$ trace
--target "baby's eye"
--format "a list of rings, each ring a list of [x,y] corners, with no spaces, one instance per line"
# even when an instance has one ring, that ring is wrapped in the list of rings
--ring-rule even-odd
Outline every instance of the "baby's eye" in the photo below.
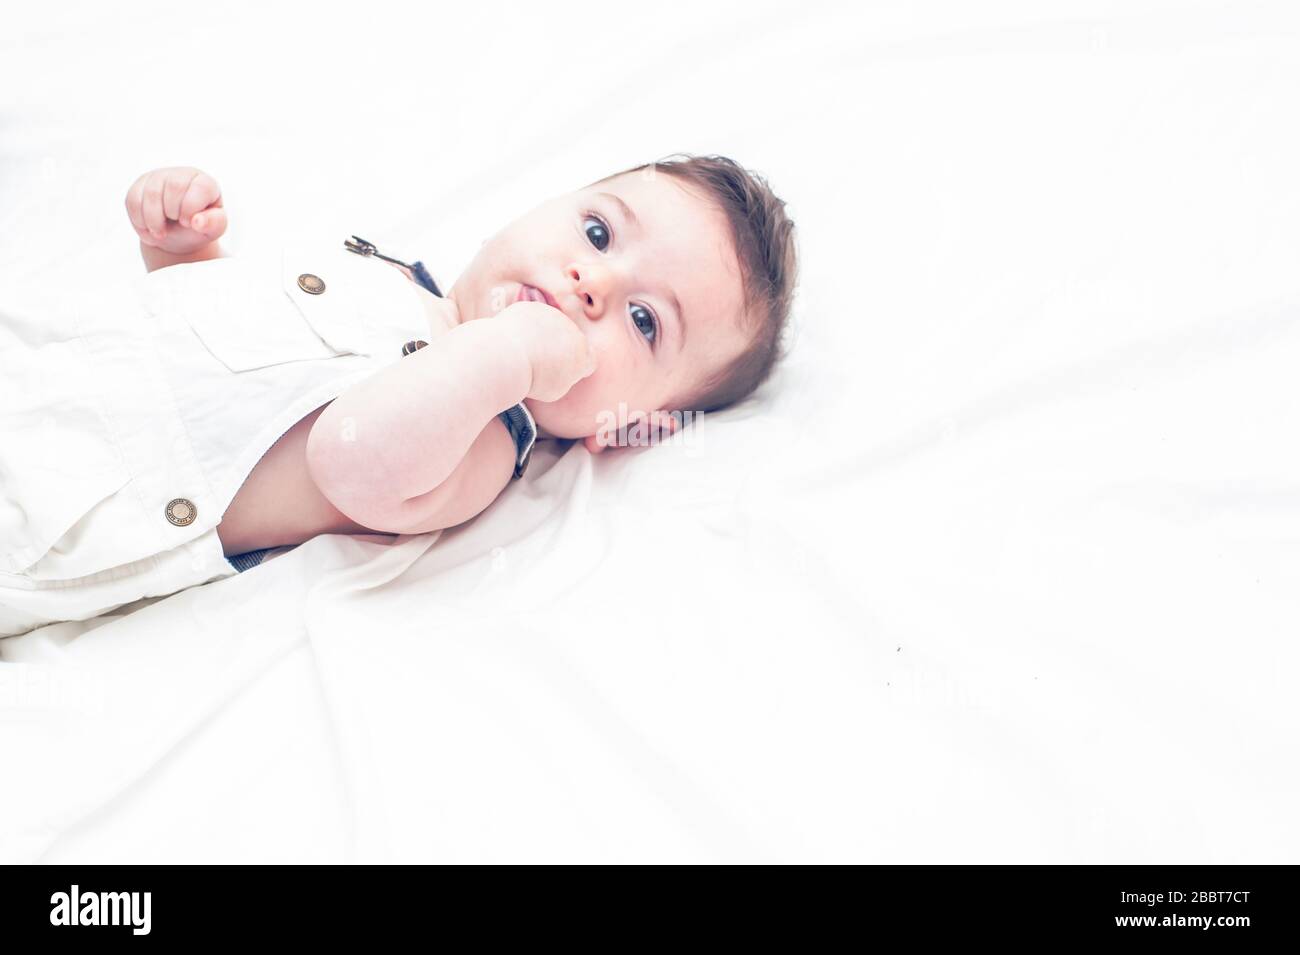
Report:
[[[610,232],[605,223],[599,217],[589,214],[583,220],[584,229],[589,240],[596,249],[602,252],[607,249],[610,241]]]
[[[635,303],[631,305],[630,312],[639,332],[653,345],[657,335],[657,322],[653,313],[644,306]]]

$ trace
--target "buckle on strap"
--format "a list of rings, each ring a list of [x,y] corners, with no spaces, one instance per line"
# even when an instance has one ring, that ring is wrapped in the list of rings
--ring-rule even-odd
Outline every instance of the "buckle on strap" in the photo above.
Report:
[[[372,243],[353,234],[350,239],[344,241],[344,246],[350,251],[363,256],[368,256],[377,253],[377,247]]]
[[[396,258],[388,256],[380,252],[374,244],[354,234],[350,239],[345,240],[344,245],[346,249],[362,256],[371,256],[411,269],[411,265]]]
[[[408,270],[411,274],[414,281],[437,297],[444,297],[436,282],[422,262],[407,263],[396,258],[388,256],[380,252],[374,244],[358,236],[353,235],[343,243],[346,249],[364,257],[372,256],[400,266]]]

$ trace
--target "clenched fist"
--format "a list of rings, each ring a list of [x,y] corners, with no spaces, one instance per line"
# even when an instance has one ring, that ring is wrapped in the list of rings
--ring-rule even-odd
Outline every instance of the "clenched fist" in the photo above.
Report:
[[[218,183],[209,175],[194,167],[167,167],[145,173],[134,182],[128,191],[125,202],[128,216],[143,245],[178,255],[189,255],[218,240],[226,232],[227,220]]]
[[[521,301],[510,305],[490,321],[501,322],[510,325],[510,334],[522,342],[530,362],[532,373],[531,385],[527,397],[543,402],[558,401],[579,381],[593,373],[596,368],[596,358],[587,341],[586,336],[571,319],[559,310],[541,302]]]

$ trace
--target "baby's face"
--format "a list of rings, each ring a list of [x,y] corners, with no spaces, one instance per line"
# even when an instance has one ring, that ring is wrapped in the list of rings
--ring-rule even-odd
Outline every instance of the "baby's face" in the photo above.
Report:
[[[501,230],[485,243],[450,292],[463,322],[492,316],[515,301],[523,284],[540,289],[583,331],[597,360],[597,370],[556,402],[526,402],[544,436],[580,438],[597,434],[604,411],[617,416],[622,401],[630,418],[673,409],[672,399],[689,394],[712,372],[741,353],[750,341],[740,327],[743,296],[740,271],[725,216],[703,195],[669,175],[647,171],[626,174],[548,201]]]

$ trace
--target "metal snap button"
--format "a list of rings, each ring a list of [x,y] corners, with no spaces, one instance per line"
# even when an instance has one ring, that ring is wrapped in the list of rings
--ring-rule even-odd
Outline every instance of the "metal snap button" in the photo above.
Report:
[[[169,522],[177,526],[185,526],[191,524],[197,516],[197,508],[190,500],[183,498],[177,498],[169,502],[166,507],[166,517]]]
[[[310,273],[305,273],[298,276],[297,282],[299,286],[303,291],[313,295],[320,295],[325,289],[325,282],[319,277]]]
[[[406,356],[411,354],[418,350],[427,346],[427,342],[420,340],[413,340],[405,343],[402,347],[402,355]]]

